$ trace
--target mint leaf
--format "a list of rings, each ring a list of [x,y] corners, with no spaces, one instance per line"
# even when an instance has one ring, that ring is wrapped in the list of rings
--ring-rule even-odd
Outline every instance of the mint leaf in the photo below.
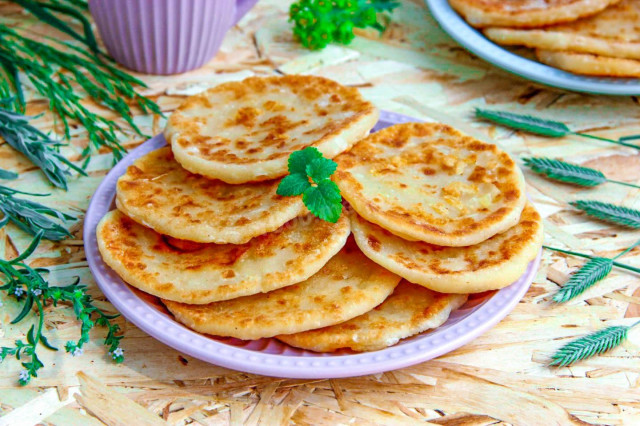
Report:
[[[323,158],[322,153],[319,152],[317,148],[313,147],[308,147],[302,150],[293,152],[289,155],[288,164],[288,170],[290,174],[300,174],[305,175],[307,174],[306,169],[307,165],[316,159]]]
[[[333,223],[337,222],[340,216],[342,210],[341,197],[338,186],[332,180],[326,179],[319,182],[317,187],[309,187],[303,194],[303,201],[312,214],[323,220]]]
[[[306,166],[306,174],[317,184],[324,180],[329,178],[335,171],[337,167],[337,163],[327,158],[322,157],[312,161],[311,163]]]
[[[306,174],[291,174],[287,176],[282,180],[278,186],[276,193],[282,196],[297,196],[303,194],[304,191],[311,187],[311,185]]]

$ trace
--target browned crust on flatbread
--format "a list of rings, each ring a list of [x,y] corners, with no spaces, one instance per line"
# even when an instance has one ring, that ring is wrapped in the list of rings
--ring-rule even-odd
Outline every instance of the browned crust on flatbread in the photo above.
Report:
[[[466,295],[438,293],[403,280],[386,300],[371,311],[343,323],[331,326],[295,334],[275,336],[280,340],[292,346],[320,352],[330,352],[344,348],[356,351],[369,351],[382,349],[397,343],[400,339],[408,337],[439,326],[449,317],[450,312],[460,307],[467,299]]]
[[[202,244],[176,241],[140,225],[119,211],[115,210],[107,214],[98,225],[96,231],[99,249],[104,260],[123,280],[142,291],[164,298],[186,303],[201,304],[269,291],[302,281],[318,271],[345,244],[349,231],[348,220],[343,216],[337,224],[326,222],[309,215],[289,222],[277,231],[257,237],[244,244]],[[247,275],[238,275],[251,261],[274,257],[286,249],[296,252],[286,262],[282,260],[269,272],[256,268],[249,268]],[[291,233],[303,229],[304,241],[291,241]]]
[[[224,170],[209,173],[202,170],[195,170],[187,158],[176,155],[177,160],[187,169],[232,183],[272,179],[286,174],[286,160],[291,152],[311,146],[317,147],[325,156],[332,157],[343,151],[357,141],[357,137],[345,134],[348,128],[358,125],[371,129],[377,120],[378,112],[375,106],[362,98],[357,89],[343,86],[334,81],[322,77],[302,75],[287,75],[268,77],[251,77],[239,82],[227,82],[189,98],[173,112],[168,121],[165,136],[174,148],[198,148],[198,160],[225,165],[221,169],[232,167],[258,165],[275,160],[283,160],[282,166],[276,171],[270,171],[263,176],[255,176],[249,180],[237,179]],[[231,140],[202,135],[201,124],[205,118],[189,116],[186,112],[195,108],[205,108],[215,114],[215,107],[208,98],[215,94],[227,93],[240,104],[243,99],[256,96],[274,87],[293,92],[300,99],[297,105],[285,105],[268,100],[260,108],[252,107],[239,108],[234,117],[226,122],[223,129],[241,126],[248,135],[266,132],[260,141]],[[333,111],[346,111],[352,114],[347,117],[332,121],[327,125],[318,127],[308,118],[293,122],[285,114],[297,108],[313,110],[313,115],[325,116]],[[339,152],[324,146],[343,135],[352,140],[341,142]],[[292,129],[305,128],[305,139],[293,140],[288,134]],[[316,102],[319,97],[331,93],[330,105],[322,106]],[[260,117],[263,112],[281,113],[262,122]],[[265,148],[272,148],[274,152],[265,157],[259,155]]]
[[[530,202],[526,204],[518,224],[505,232],[495,235],[486,241],[474,246],[460,247],[446,247],[434,245],[419,241],[405,241],[373,223],[367,222],[356,214],[351,216],[353,234],[358,245],[369,258],[411,282],[425,286],[435,291],[451,293],[473,293],[502,288],[514,282],[526,269],[529,262],[535,258],[541,247],[543,239],[543,229],[542,218]],[[452,269],[445,263],[453,259],[464,260],[464,269]],[[490,250],[482,248],[491,246]]]
[[[389,127],[372,134],[358,143],[350,150],[335,158],[338,168],[334,176],[343,196],[360,215],[394,233],[409,239],[417,239],[443,245],[465,245],[474,244],[489,236],[472,243],[470,235],[480,230],[491,230],[504,222],[505,218],[513,216],[513,226],[524,206],[525,200],[523,179],[515,162],[503,151],[494,145],[483,142],[461,133],[449,126],[438,123],[405,123]],[[398,205],[392,210],[381,208],[378,202],[362,196],[363,184],[350,172],[350,168],[364,164],[376,169],[376,173],[394,173],[393,168],[379,170],[387,162],[392,162],[401,171],[404,164],[418,165],[424,164],[423,173],[427,176],[435,173],[436,169],[445,170],[454,167],[447,157],[430,150],[428,142],[422,144],[419,150],[405,151],[391,159],[385,156],[385,148],[402,149],[412,137],[435,137],[442,132],[455,137],[449,143],[452,147],[462,147],[477,152],[487,151],[495,155],[498,165],[493,177],[489,176],[489,171],[478,166],[468,178],[479,183],[489,180],[500,192],[497,199],[507,205],[492,212],[481,220],[475,220],[468,218],[461,219],[457,230],[444,232],[442,226],[448,223],[448,218],[437,218],[424,211],[409,211]],[[504,230],[500,228],[488,236]],[[445,143],[434,138],[433,142]]]
[[[539,0],[449,0],[452,7],[466,19],[469,24],[478,28],[493,26],[529,28],[568,22],[584,17],[591,16],[620,1],[621,0],[546,0],[543,8]]]
[[[169,147],[164,147],[145,155],[134,162],[117,181],[117,205],[120,210],[136,221],[160,233],[181,239],[204,243],[230,244],[242,244],[259,235],[274,231],[293,218],[308,213],[300,197],[284,197],[276,194],[279,181],[232,185],[188,172],[177,163]]]

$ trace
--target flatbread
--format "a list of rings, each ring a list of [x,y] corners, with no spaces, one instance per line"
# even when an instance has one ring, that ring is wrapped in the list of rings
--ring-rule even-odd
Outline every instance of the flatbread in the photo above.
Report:
[[[467,295],[437,293],[419,285],[415,285],[403,280],[383,303],[367,313],[340,324],[295,334],[275,336],[280,340],[292,346],[319,352],[332,352],[345,347],[355,351],[375,351],[395,344],[400,340],[440,326],[447,320],[451,312],[464,304],[467,299]]]
[[[175,238],[204,243],[230,244],[242,244],[257,236],[276,230],[293,218],[308,213],[300,197],[283,197],[276,194],[279,181],[270,181],[258,183],[233,185],[188,172],[175,161],[169,146],[147,154],[136,161],[117,182],[117,208],[137,222],[153,229],[158,232]]]
[[[170,142],[177,161],[189,171],[234,184],[273,179],[287,174],[287,161],[291,152],[313,145],[329,159],[348,149],[369,131],[377,121],[380,112],[369,102],[364,100],[356,89],[343,86],[331,80],[314,76],[290,75],[278,77],[251,77],[239,82],[228,82],[189,98],[170,116],[165,131],[165,138]]]
[[[199,332],[221,336],[228,336],[247,340],[274,336],[280,334],[291,334],[344,322],[368,311],[382,303],[392,292],[401,279],[372,262],[363,255],[353,241],[349,241],[346,246],[315,275],[303,282],[264,294],[250,296],[204,305],[190,305],[166,301],[166,306],[178,321]]]
[[[640,77],[640,60],[615,58],[589,54],[568,52],[564,51],[556,51],[537,49],[536,54],[539,61],[546,64],[572,73],[585,75],[615,77]]]
[[[536,29],[494,28],[488,28],[484,31],[488,38],[500,44],[507,45],[523,45],[528,47],[559,51],[568,51],[578,53],[589,53],[609,57],[614,57],[632,59],[640,59],[640,0],[624,0],[619,3],[608,8],[596,15],[568,23]]]
[[[529,262],[535,258],[541,248],[543,237],[543,229],[541,217],[529,202],[523,211],[519,223],[507,231],[496,235],[488,240],[476,245],[464,247],[443,247],[420,242],[406,241],[365,220],[357,215],[351,215],[352,229],[356,242],[367,257],[389,270],[412,282],[443,293],[473,293],[502,288],[516,281],[525,271]]]
[[[580,18],[593,15],[616,3],[621,0],[490,0],[448,0],[451,5],[470,25],[481,28],[491,26],[529,28],[573,21]]]
[[[405,123],[385,128],[360,141],[353,149],[335,158],[338,168],[334,176],[343,196],[361,216],[406,239],[423,241],[444,246],[465,246],[479,243],[516,224],[526,201],[524,179],[515,162],[505,153],[492,144],[481,142],[446,125],[437,123]]]
[[[319,271],[344,245],[350,232],[349,220],[343,215],[335,225],[316,218],[310,214],[293,220],[274,232],[257,237],[242,245],[201,244],[169,238],[139,224],[117,210],[108,213],[99,223],[97,229],[98,246],[104,260],[124,281],[143,291],[162,298],[186,303],[201,304],[269,291],[303,281]]]

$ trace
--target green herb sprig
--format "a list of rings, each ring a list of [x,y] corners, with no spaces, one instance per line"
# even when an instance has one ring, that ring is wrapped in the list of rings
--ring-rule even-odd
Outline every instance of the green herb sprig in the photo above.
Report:
[[[91,52],[69,43],[53,41],[58,46],[51,46],[26,37],[5,25],[0,24],[0,62],[4,67],[6,75],[10,77],[12,85],[22,111],[25,105],[22,86],[16,72],[22,71],[39,93],[48,99],[50,108],[62,121],[65,139],[70,139],[70,120],[75,120],[87,129],[90,143],[83,152],[83,156],[87,157],[92,150],[107,147],[113,152],[115,161],[121,159],[125,151],[118,139],[118,133],[124,132],[120,126],[99,114],[92,113],[82,102],[87,95],[103,106],[118,114],[127,122],[136,133],[143,135],[134,122],[131,107],[125,100],[135,102],[144,113],[163,114],[153,101],[136,93],[134,86],[146,87],[143,82],[105,62]],[[81,94],[77,89],[76,83],[85,92]]]
[[[525,165],[537,173],[545,175],[550,178],[559,181],[587,187],[594,187],[607,182],[636,188],[640,188],[640,186],[625,182],[607,179],[603,173],[595,169],[584,167],[554,159],[542,157],[523,158]]]
[[[628,337],[628,333],[630,329],[640,324],[640,320],[630,326],[611,326],[577,339],[563,346],[551,356],[552,359],[549,365],[563,367],[568,366],[581,360],[601,354],[618,346]]]
[[[593,139],[608,143],[629,147],[640,150],[640,146],[629,143],[627,141],[640,139],[640,135],[635,135],[623,137],[617,140],[610,139],[584,133],[576,132],[571,131],[567,125],[561,122],[542,119],[528,115],[524,115],[507,112],[476,108],[475,113],[476,117],[502,125],[513,129],[520,130],[539,135],[556,138],[574,135],[586,138]]]
[[[324,157],[316,147],[308,147],[302,150],[291,153],[288,160],[288,169],[290,174],[281,181],[277,189],[277,194],[283,196],[303,196],[303,201],[311,213],[323,220],[334,223],[338,222],[342,209],[342,199],[339,188],[330,178],[337,168],[337,163]]]
[[[31,234],[36,235],[42,232],[42,237],[49,240],[58,241],[71,236],[68,230],[52,218],[62,221],[76,219],[72,216],[58,211],[54,209],[38,203],[26,199],[14,197],[17,194],[21,194],[33,196],[45,196],[49,194],[39,194],[20,191],[0,185],[0,212],[4,213],[0,221],[0,229],[10,221],[23,230]]]
[[[2,169],[0,169],[0,179],[9,180],[15,180],[18,176],[18,174],[14,172]]]
[[[334,41],[344,44],[349,44],[354,37],[353,28],[361,28],[372,27],[381,32],[387,27],[378,18],[378,14],[382,12],[390,12],[401,4],[395,0],[302,0],[290,5],[290,17],[289,21],[294,23],[293,33],[300,43],[305,47],[312,50],[322,49]]]
[[[92,297],[86,293],[87,287],[78,284],[79,280],[67,287],[51,287],[43,275],[49,271],[44,268],[32,268],[24,262],[36,249],[40,241],[44,236],[44,231],[39,231],[29,246],[22,254],[11,260],[0,260],[0,275],[3,279],[2,290],[22,304],[22,310],[11,323],[15,324],[23,320],[36,307],[38,318],[37,328],[33,324],[26,336],[26,341],[16,340],[13,347],[0,347],[0,363],[9,356],[15,356],[19,361],[28,356],[30,360],[21,362],[24,369],[19,373],[18,380],[21,385],[26,385],[33,377],[37,377],[38,371],[45,366],[38,357],[38,348],[40,343],[49,350],[59,350],[50,344],[43,331],[45,313],[43,308],[49,303],[56,307],[58,303],[72,304],[76,318],[81,322],[81,334],[78,341],[68,341],[65,346],[66,351],[74,356],[81,355],[83,346],[89,339],[89,331],[96,325],[106,326],[108,330],[104,343],[109,347],[109,353],[115,362],[122,362],[124,358],[123,350],[119,346],[122,337],[119,333],[120,329],[118,325],[111,322],[120,315],[108,315],[94,305]]]
[[[640,240],[624,251],[617,255],[612,259],[589,255],[582,253],[546,246],[542,247],[554,251],[585,258],[590,259],[586,264],[573,274],[564,286],[556,292],[553,298],[555,302],[562,303],[574,298],[610,274],[613,266],[634,272],[640,273],[640,268],[634,267],[617,262],[615,260],[624,255],[640,244]]]
[[[640,211],[630,208],[592,200],[577,200],[568,204],[584,212],[588,215],[607,222],[635,229],[640,229]]]
[[[9,0],[12,2],[21,6],[39,19],[62,32],[83,43],[94,53],[100,52],[97,42],[91,28],[91,22],[82,12],[86,10],[84,2],[70,2],[70,5],[60,1],[51,1],[51,2],[27,0]],[[83,26],[83,34],[78,33],[64,21],[59,18],[52,12],[56,12],[76,20]]]
[[[83,169],[75,165],[64,157],[58,150],[62,143],[51,138],[36,128],[30,125],[27,117],[0,108],[0,137],[13,148],[23,154],[35,165],[40,168],[50,182],[57,187],[67,190],[67,179],[73,170],[82,175],[86,175]]]
[[[640,245],[640,240],[628,248],[611,259],[600,257],[593,257],[577,271],[571,275],[570,279],[554,295],[553,300],[558,303],[562,303],[570,300],[578,296],[598,282],[607,277],[611,272],[616,260],[629,252],[639,245]]]

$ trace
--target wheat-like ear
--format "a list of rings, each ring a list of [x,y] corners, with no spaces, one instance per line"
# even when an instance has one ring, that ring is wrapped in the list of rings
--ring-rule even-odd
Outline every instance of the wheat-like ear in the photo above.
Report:
[[[553,179],[564,182],[578,185],[591,187],[599,185],[606,182],[607,180],[603,173],[597,170],[568,163],[559,160],[541,157],[525,158],[523,160],[525,165],[538,173],[543,174]]]
[[[542,119],[528,115],[524,115],[508,112],[476,108],[475,113],[476,117],[518,130],[549,137],[561,137],[569,135],[573,135],[596,140],[604,142],[628,147],[640,150],[640,146],[627,142],[627,141],[640,139],[640,135],[633,135],[619,138],[618,140],[614,140],[594,135],[578,132],[571,131],[566,124],[556,121]]]
[[[523,158],[525,165],[537,173],[545,175],[550,178],[559,181],[587,187],[594,187],[606,182],[614,183],[635,188],[640,188],[640,186],[630,183],[607,179],[603,173],[598,170],[573,164],[558,160],[544,157]]]
[[[612,260],[607,258],[597,257],[591,259],[572,275],[562,288],[559,289],[553,297],[554,302],[562,303],[574,298],[585,291],[599,281],[605,278],[611,272],[613,264]]]
[[[620,345],[626,339],[629,329],[639,323],[629,326],[612,326],[577,339],[565,345],[552,355],[552,360],[549,365],[562,367],[570,365],[578,361],[603,353]]]
[[[477,117],[511,128],[545,136],[554,137],[560,137],[565,136],[571,133],[570,129],[563,123],[555,121],[547,120],[542,119],[527,115],[523,115],[506,112],[477,108],[475,113]]]
[[[578,200],[570,203],[574,207],[585,212],[589,215],[598,219],[619,225],[636,229],[640,228],[640,211],[626,207],[611,204],[598,201],[586,200]]]

